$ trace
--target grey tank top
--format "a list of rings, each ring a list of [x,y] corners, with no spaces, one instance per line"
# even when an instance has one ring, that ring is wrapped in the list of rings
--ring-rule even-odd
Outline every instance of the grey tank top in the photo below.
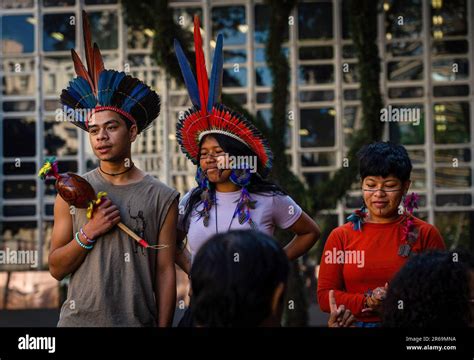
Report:
[[[71,276],[66,300],[62,306],[58,327],[81,326],[106,326],[155,326],[157,321],[157,312],[154,291],[155,287],[157,250],[145,249],[116,226],[107,233],[98,238],[93,249],[89,251],[83,262]],[[140,182],[124,185],[114,185],[105,180],[96,168],[82,176],[90,182],[96,193],[104,190],[113,203],[119,208],[122,222],[151,245],[157,244],[160,231],[173,200],[179,198],[179,193],[148,174]],[[86,209],[76,209],[72,217],[74,235],[87,222]],[[165,249],[158,251],[169,251]]]

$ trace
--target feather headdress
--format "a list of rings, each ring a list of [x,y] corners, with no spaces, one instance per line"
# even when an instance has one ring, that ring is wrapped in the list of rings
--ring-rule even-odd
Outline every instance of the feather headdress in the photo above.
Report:
[[[71,48],[71,53],[77,77],[72,80],[67,88],[62,91],[60,99],[65,112],[75,125],[87,131],[89,118],[95,112],[110,110],[123,116],[138,127],[139,133],[147,128],[158,117],[160,110],[160,98],[157,93],[138,79],[119,71],[105,69],[102,56],[96,43],[92,44],[89,20],[86,12],[83,10],[83,26],[86,67],[81,60],[75,50]]]
[[[204,135],[215,133],[227,135],[241,142],[251,149],[257,156],[262,166],[259,171],[264,177],[271,169],[273,156],[267,141],[256,127],[242,115],[231,110],[219,102],[222,88],[223,62],[223,37],[219,33],[216,43],[210,81],[207,75],[201,37],[199,19],[194,17],[194,36],[196,60],[196,78],[194,75],[186,58],[182,48],[177,40],[174,41],[175,52],[179,63],[186,87],[193,105],[177,123],[177,140],[182,150],[194,164],[198,164],[199,144]]]

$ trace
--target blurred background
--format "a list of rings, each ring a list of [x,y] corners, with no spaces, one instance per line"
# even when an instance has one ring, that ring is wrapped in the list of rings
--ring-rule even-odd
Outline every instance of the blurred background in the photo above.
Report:
[[[359,69],[362,59],[354,46],[350,21],[356,10],[345,0],[293,1],[288,11],[288,23],[279,43],[288,71],[288,80],[281,83],[269,65],[268,42],[279,34],[271,34],[271,10],[284,2],[241,0],[143,2],[152,9],[155,3],[164,7],[150,13],[130,1],[108,0],[0,0],[0,164],[0,251],[32,251],[37,255],[38,266],[0,262],[0,326],[55,326],[67,286],[67,279],[60,284],[49,275],[47,261],[53,222],[54,183],[40,181],[36,175],[45,157],[54,155],[58,158],[61,172],[70,171],[82,174],[97,166],[84,133],[71,124],[56,120],[60,92],[75,75],[69,49],[74,48],[82,55],[81,10],[87,10],[91,21],[93,40],[100,45],[106,68],[122,70],[142,80],[158,91],[162,102],[161,113],[153,127],[139,136],[133,147],[133,161],[141,168],[184,194],[194,185],[194,167],[179,150],[174,135],[176,120],[190,105],[186,91],[175,73],[177,66],[165,60],[161,25],[169,18],[185,40],[192,32],[194,14],[200,16],[206,59],[210,61],[217,32],[224,35],[224,93],[229,102],[244,110],[270,134],[274,131],[281,136],[284,165],[302,186],[301,202],[323,228],[323,238],[308,255],[296,263],[290,294],[296,300],[298,317],[287,316],[288,325],[325,325],[325,316],[319,312],[315,295],[318,265],[326,237],[333,228],[344,223],[347,215],[362,204],[356,181],[330,206],[316,206],[319,183],[331,184],[334,174],[343,167],[355,133],[364,128]],[[474,163],[472,159],[474,131],[472,120],[474,86],[473,73],[474,4],[466,0],[373,0],[376,42],[380,59],[380,95],[385,107],[420,109],[420,124],[398,122],[382,123],[381,139],[405,144],[413,163],[412,187],[422,198],[416,215],[438,227],[449,247],[463,246],[474,250],[473,234],[474,218],[472,171]],[[272,94],[281,87],[286,88],[288,117],[281,128],[272,128],[276,114]],[[187,302],[187,276],[178,273],[178,316]]]

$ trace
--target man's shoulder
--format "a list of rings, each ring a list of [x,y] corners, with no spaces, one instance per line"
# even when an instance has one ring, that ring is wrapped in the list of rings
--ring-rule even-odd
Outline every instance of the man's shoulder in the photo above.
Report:
[[[144,176],[144,180],[146,179],[151,185],[155,190],[165,194],[169,194],[170,196],[174,194],[179,194],[176,189],[173,188],[166,184],[156,177],[152,175],[148,174]]]

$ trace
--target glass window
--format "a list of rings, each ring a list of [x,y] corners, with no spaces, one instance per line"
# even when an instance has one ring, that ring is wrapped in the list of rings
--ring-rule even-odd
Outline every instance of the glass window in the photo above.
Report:
[[[433,91],[434,96],[437,97],[464,96],[468,96],[469,94],[469,85],[447,85],[445,86],[434,86]]]
[[[3,95],[34,95],[36,90],[36,83],[34,74],[20,74],[16,75],[12,74],[13,75],[3,75],[3,87],[2,91]]]
[[[3,197],[6,199],[17,199],[36,198],[36,180],[4,180],[3,183]]]
[[[298,29],[299,39],[303,40],[306,39],[331,39],[333,36],[333,25],[332,2],[319,2],[315,3],[298,3]]]
[[[351,146],[354,132],[360,129],[362,125],[362,109],[360,105],[355,106],[348,106],[344,107],[343,126],[344,137],[344,141],[346,146]]]
[[[29,53],[34,52],[34,25],[37,23],[36,18],[31,15],[14,15],[10,16],[2,16],[2,51],[6,54]]]
[[[117,2],[117,0],[85,0],[85,4],[88,5],[92,5],[109,4],[116,4]]]
[[[468,40],[453,40],[451,41],[433,41],[432,48],[432,54],[435,55],[458,54],[466,54],[468,51]]]
[[[78,130],[76,126],[71,123],[63,121],[60,122],[52,120],[44,121],[44,151],[46,156],[59,156],[76,155],[78,151]]]
[[[259,121],[264,121],[266,125],[268,128],[272,128],[272,114],[271,109],[263,109],[258,111],[257,112],[257,119],[259,119]],[[286,148],[290,148],[291,146],[291,127],[286,125],[285,129],[284,140]]]
[[[442,102],[433,104],[434,113],[433,111],[435,127],[434,125],[435,135],[435,143],[441,144],[462,143],[466,143],[470,141],[470,111],[468,102]]]
[[[344,95],[344,100],[349,100],[347,101],[356,100],[360,100],[360,89],[348,89],[343,91]]]
[[[413,150],[407,149],[408,154],[413,164],[425,164],[426,160],[425,151],[423,150]]]
[[[434,38],[439,37],[461,35],[467,35],[467,16],[468,12],[466,0],[450,0],[448,1],[431,1],[431,20],[432,18],[431,27]]]
[[[116,12],[114,11],[104,10],[106,11],[94,12],[90,12],[88,13],[91,26],[92,37],[94,42],[98,44],[101,50],[118,49],[118,21]]]
[[[410,178],[412,182],[411,184],[411,188],[415,190],[418,189],[425,189],[426,187],[426,174],[425,169],[421,169],[418,168],[414,169],[413,168]],[[419,204],[423,207],[424,205]]]
[[[472,211],[455,212],[451,211],[437,211],[435,214],[435,223],[443,238],[448,249],[452,249],[458,247],[472,248],[472,238],[474,235],[474,212]]]
[[[421,41],[394,41],[389,44],[388,43],[386,47],[388,55],[395,57],[404,56],[415,56],[422,55],[423,47]]]
[[[467,147],[462,149],[439,149],[435,150],[435,162],[453,163],[454,160],[457,160],[457,162],[471,162],[471,151]]]
[[[300,47],[299,48],[299,59],[302,60],[313,60],[328,59],[332,59],[333,57],[333,47],[331,46],[306,47],[302,46]]]
[[[330,65],[303,65],[299,66],[299,72],[298,70],[299,77],[298,81],[300,85],[312,85],[330,83],[334,83],[334,67],[331,63]]]
[[[422,27],[422,7],[421,0],[412,0],[408,1],[404,0],[393,0],[385,2],[388,6],[386,10],[385,29],[386,33],[391,34],[392,38],[417,37],[421,35]]]
[[[43,71],[43,90],[45,95],[53,95],[58,96],[61,88],[62,89],[67,87],[69,83],[75,76],[72,69],[69,65],[73,64],[66,64],[64,59],[60,59],[46,58],[45,56],[44,60],[43,67],[45,71]]]
[[[462,188],[471,186],[471,169],[468,167],[452,167],[436,167],[435,172],[435,186],[438,188]]]
[[[254,49],[255,57],[254,55],[255,61],[256,62],[266,62],[266,57],[265,50],[267,50],[263,47],[257,47]],[[282,51],[288,60],[289,55],[289,51],[288,47],[284,47],[283,46]]]
[[[267,67],[256,67],[255,70],[256,78],[256,82],[257,86],[272,86],[273,82],[273,79],[272,74],[269,68]]]
[[[356,51],[354,46],[352,45],[344,45],[342,48],[342,57],[345,58],[355,58],[356,56]]]
[[[335,119],[336,111],[332,108],[320,108],[316,109],[300,109],[300,121],[301,127],[299,131],[301,146],[304,147],[327,147],[335,145]]]
[[[344,63],[342,69],[342,75],[344,83],[358,83],[359,79],[358,64],[354,63]]]
[[[173,8],[173,18],[175,23],[179,25],[184,29],[190,31],[188,32],[193,33],[194,25],[194,16],[198,16],[201,22],[203,18],[202,11],[202,7],[187,7],[185,8]]]
[[[308,186],[308,187],[313,188],[317,186],[322,182],[327,181],[330,177],[330,173],[328,172],[304,172],[303,175],[305,179]]]
[[[43,5],[46,7],[50,7],[57,6],[61,7],[66,6],[71,6],[75,5],[75,0],[43,0]]]
[[[269,38],[270,18],[271,16],[270,11],[270,7],[267,5],[255,5],[255,22],[254,27],[255,31],[254,35],[254,39],[256,43],[266,43]],[[288,27],[285,27],[284,41],[288,41],[289,37]]]
[[[422,97],[424,93],[423,87],[391,87],[393,88],[389,88],[388,94],[390,98],[411,98]]]
[[[2,0],[0,3],[0,10],[1,8],[8,9],[16,9],[33,7],[34,3],[34,0]]]
[[[308,102],[327,101],[333,101],[334,99],[334,91],[330,90],[322,90],[320,91],[300,91],[299,94],[299,100],[302,102]]]
[[[3,208],[3,215],[7,217],[20,216],[34,216],[36,213],[36,205],[4,205]]]
[[[43,51],[67,51],[75,47],[75,14],[71,13],[65,13],[63,14],[46,14],[43,18]]]
[[[0,227],[1,231],[0,236],[1,241],[0,242],[2,250],[7,247],[13,250],[36,250],[37,228],[37,222],[33,221],[24,221],[20,222],[18,221],[12,222],[10,221],[0,222]],[[1,266],[8,266],[9,270],[11,270],[11,264]]]
[[[247,94],[243,93],[233,93],[231,94],[227,93],[226,96],[226,98],[230,98],[231,99],[236,103],[242,105],[246,105],[247,101]]]
[[[343,39],[347,39],[351,38],[350,20],[350,16],[349,1],[347,0],[342,0],[341,12],[342,26],[342,35]]]
[[[22,162],[20,158],[18,161],[12,162],[5,162],[3,165],[3,171],[4,175],[36,175],[36,164],[33,162],[29,162],[23,161]]]
[[[387,111],[384,113],[385,117],[380,119],[383,121],[389,122],[389,127],[390,139],[395,142],[405,145],[424,144],[424,110],[422,105],[415,105],[411,104],[409,105],[391,105],[384,109]]]
[[[35,101],[33,100],[25,100],[21,101],[4,101],[2,107],[4,112],[30,112],[35,110]]]
[[[441,194],[436,196],[436,205],[439,206],[470,206],[472,202],[472,198],[470,194]]]
[[[387,67],[387,74],[388,80],[395,81],[417,80],[421,80],[423,77],[423,64],[421,60],[415,60],[411,61],[400,61],[388,62]]]
[[[257,95],[257,103],[262,104],[264,104],[271,103],[272,99],[271,93],[269,92],[258,92]]]
[[[246,68],[242,67],[235,67],[231,68],[225,68],[223,72],[223,86],[226,87],[243,87],[247,86],[247,72]]]
[[[35,120],[32,118],[3,118],[3,153],[5,157],[36,156],[36,137]],[[17,140],[21,138],[21,142]]]
[[[331,166],[336,166],[336,154],[333,152],[313,152],[311,153],[303,153],[301,156],[301,165],[305,167]]]
[[[248,27],[246,19],[245,8],[244,6],[221,6],[212,8],[212,22],[213,38],[214,40],[219,32],[223,35],[225,45],[244,45],[246,42],[246,38]]]
[[[234,49],[230,50],[224,50],[223,53],[224,59],[224,63],[230,63],[234,64],[235,63],[243,63],[247,61],[247,53],[245,49]],[[213,52],[212,54],[212,58],[214,56]]]
[[[432,79],[435,81],[448,81],[455,80],[464,79],[468,78],[469,74],[469,64],[467,59],[439,59],[432,62]]]

